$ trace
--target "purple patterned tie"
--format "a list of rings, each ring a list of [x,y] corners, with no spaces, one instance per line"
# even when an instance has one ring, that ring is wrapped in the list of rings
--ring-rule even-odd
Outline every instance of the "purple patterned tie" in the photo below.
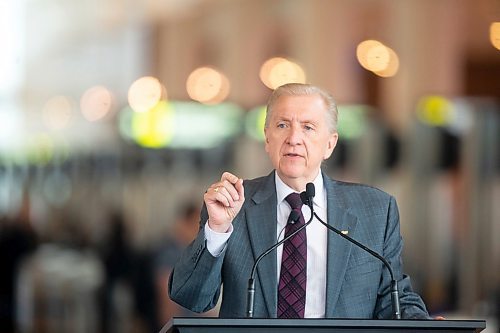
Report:
[[[307,250],[306,230],[304,228],[292,238],[284,243],[283,248],[282,260],[280,278],[278,288],[278,297],[277,318],[303,318],[304,316],[306,293]],[[300,215],[299,219],[295,224],[287,223],[284,238],[306,223],[301,211],[302,203],[299,193],[292,193],[285,198],[293,210],[297,211]]]

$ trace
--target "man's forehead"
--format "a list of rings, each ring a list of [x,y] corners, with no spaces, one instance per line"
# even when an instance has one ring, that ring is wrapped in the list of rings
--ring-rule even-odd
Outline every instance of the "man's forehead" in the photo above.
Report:
[[[310,117],[323,116],[327,112],[325,104],[319,95],[287,95],[280,98],[275,105],[272,112],[274,117],[288,117],[291,112],[298,116]],[[302,101],[298,103],[298,99],[302,99]]]
[[[319,94],[315,93],[313,94],[284,94],[280,96],[277,100],[277,102],[279,102],[285,100],[304,98],[305,99],[317,99],[322,100],[321,96]]]

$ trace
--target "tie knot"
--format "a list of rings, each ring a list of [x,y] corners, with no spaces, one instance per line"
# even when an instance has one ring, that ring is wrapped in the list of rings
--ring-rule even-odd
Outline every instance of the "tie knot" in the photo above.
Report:
[[[289,194],[285,199],[289,204],[291,206],[292,210],[297,209],[299,209],[300,210],[303,204],[299,194],[294,192],[294,193]]]

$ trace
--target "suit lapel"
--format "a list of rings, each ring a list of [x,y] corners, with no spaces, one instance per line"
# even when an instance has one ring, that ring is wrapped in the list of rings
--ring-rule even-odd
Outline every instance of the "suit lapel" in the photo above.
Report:
[[[326,317],[334,318],[334,312],[338,299],[348,265],[352,244],[332,231],[328,231],[327,256],[327,274],[326,297]],[[353,234],[358,221],[356,216],[355,216],[345,209],[342,203],[342,193],[335,191],[335,183],[325,175],[324,176],[327,193],[328,210],[327,215],[329,224],[341,231],[348,231],[350,236]]]
[[[274,176],[274,172],[265,179],[262,187],[256,191],[251,199],[253,203],[246,210],[246,219],[249,237],[254,257],[254,260],[276,242],[277,213],[276,212],[277,203]],[[276,278],[277,274],[276,259],[276,252],[273,252],[262,259],[257,268],[256,285],[261,284],[262,290],[266,306],[270,317],[276,316],[277,298],[277,285]]]

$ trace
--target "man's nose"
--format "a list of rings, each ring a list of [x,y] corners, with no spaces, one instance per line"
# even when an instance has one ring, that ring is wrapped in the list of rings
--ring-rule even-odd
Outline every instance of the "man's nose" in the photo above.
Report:
[[[302,140],[302,136],[303,134],[301,130],[298,126],[291,126],[288,135],[288,144],[293,145],[300,144]]]

